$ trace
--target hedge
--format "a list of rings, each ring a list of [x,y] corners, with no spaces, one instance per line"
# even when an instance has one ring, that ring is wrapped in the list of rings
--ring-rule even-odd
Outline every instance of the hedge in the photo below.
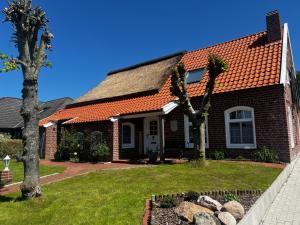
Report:
[[[22,141],[23,140],[11,139],[0,140],[0,159],[2,159],[7,155],[8,155],[12,158],[16,158],[17,155],[21,155],[23,150]]]

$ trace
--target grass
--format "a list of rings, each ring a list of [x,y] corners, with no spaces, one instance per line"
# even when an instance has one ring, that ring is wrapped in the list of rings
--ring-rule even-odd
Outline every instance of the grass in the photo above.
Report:
[[[11,161],[9,168],[13,173],[13,182],[19,182],[23,180],[23,164],[15,161]],[[65,169],[64,167],[58,166],[50,166],[40,165],[40,172],[41,176],[49,175],[51,174],[58,173],[62,173]]]
[[[164,165],[148,168],[143,168],[127,170],[116,170],[100,171],[81,176],[46,186],[43,187],[44,195],[41,199],[26,201],[16,201],[18,194],[11,195],[0,198],[0,224],[13,225],[35,225],[44,224],[55,225],[59,224],[70,225],[96,224],[111,225],[136,225],[141,223],[146,199],[150,198],[151,194],[162,194],[184,192],[192,190],[197,191],[242,189],[266,189],[280,173],[281,169],[270,168],[244,163],[211,161],[207,167],[201,168],[192,168],[189,164],[177,165]]]

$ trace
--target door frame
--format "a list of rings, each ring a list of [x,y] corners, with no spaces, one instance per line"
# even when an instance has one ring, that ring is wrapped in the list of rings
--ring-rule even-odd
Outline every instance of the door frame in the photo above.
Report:
[[[144,154],[148,154],[147,151],[148,146],[149,148],[148,141],[148,137],[147,137],[149,134],[149,123],[151,120],[155,120],[157,121],[158,131],[158,147],[160,150],[160,144],[161,132],[159,124],[160,124],[159,121],[159,117],[157,116],[153,116],[155,117],[145,117],[144,120]]]

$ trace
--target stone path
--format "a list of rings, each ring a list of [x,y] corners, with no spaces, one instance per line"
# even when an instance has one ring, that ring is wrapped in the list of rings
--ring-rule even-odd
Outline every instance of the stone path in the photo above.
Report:
[[[300,225],[300,158],[298,157],[293,170],[290,176],[279,192],[263,220],[262,225]]]
[[[60,162],[54,162],[45,160],[41,160],[40,163],[43,165],[61,166],[66,167],[66,168],[63,173],[58,174],[41,178],[41,184],[43,185],[52,183],[67,179],[76,176],[80,175],[99,170],[103,170],[124,169],[128,169],[132,168],[145,167],[146,165],[135,164],[121,163],[110,163],[102,164],[82,163]],[[10,193],[19,191],[19,188],[20,184],[16,184],[11,186],[10,186],[0,189],[0,195],[5,195]]]

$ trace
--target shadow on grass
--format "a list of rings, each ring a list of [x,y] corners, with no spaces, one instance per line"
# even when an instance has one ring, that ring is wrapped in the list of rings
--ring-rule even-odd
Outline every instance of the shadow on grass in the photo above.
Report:
[[[0,195],[0,203],[9,202],[21,202],[26,200],[26,199],[20,196],[18,197],[14,197],[4,196]]]

